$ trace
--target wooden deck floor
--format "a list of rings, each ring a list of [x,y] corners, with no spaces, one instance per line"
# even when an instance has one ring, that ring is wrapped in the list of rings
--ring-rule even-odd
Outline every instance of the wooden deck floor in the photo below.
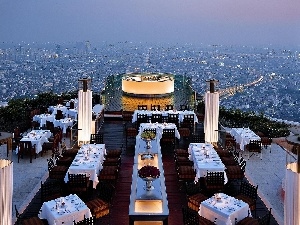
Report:
[[[135,139],[131,139],[126,150],[125,147],[125,137],[123,131],[124,127],[122,121],[114,120],[105,120],[101,131],[104,135],[104,142],[108,151],[112,149],[122,149],[122,160],[118,180],[115,186],[115,192],[111,205],[110,216],[103,219],[99,219],[96,224],[126,225],[129,221],[128,210],[129,212],[129,201],[131,185]],[[165,152],[162,148],[163,156],[163,160],[166,182],[166,186],[170,213],[168,221],[170,225],[182,225],[183,223],[181,208],[187,204],[184,189],[180,190],[175,169],[174,157],[171,152]],[[28,216],[37,215],[40,208],[41,207],[40,192],[38,192],[24,212],[23,216],[28,217]],[[257,212],[257,216],[264,214],[267,209],[263,203],[259,198],[257,205],[258,210]],[[188,140],[181,140],[179,143],[179,147],[187,147],[188,143]],[[203,132],[203,128],[199,124],[195,132]],[[234,186],[229,186],[228,193],[234,192]],[[272,217],[271,225],[277,225],[277,222]]]

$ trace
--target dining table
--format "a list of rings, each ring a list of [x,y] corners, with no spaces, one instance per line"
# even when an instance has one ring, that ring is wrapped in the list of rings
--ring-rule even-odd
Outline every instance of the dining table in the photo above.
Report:
[[[58,114],[57,113],[57,109],[58,110],[62,111],[62,114],[66,114],[66,113],[68,109],[67,107],[60,104],[59,104],[55,106],[49,106],[48,111],[49,111],[54,115]]]
[[[84,202],[75,194],[70,194],[70,195],[62,197],[57,198],[43,203],[38,215],[38,217],[42,219],[46,219],[49,225],[73,225],[75,220],[75,222],[78,222],[85,218],[89,218],[92,217],[91,211],[90,210]]]
[[[240,148],[243,152],[245,150],[245,146],[250,143],[251,140],[261,140],[261,138],[250,129],[248,128],[232,128],[230,132],[230,133],[235,139],[238,144],[239,142]]]
[[[236,220],[238,222],[248,216],[251,216],[251,212],[248,204],[243,201],[223,193],[216,193],[215,195],[200,203],[199,210],[198,212],[200,216],[204,217],[218,225],[234,225]]]
[[[224,172],[224,183],[228,183],[228,179],[225,171],[226,167],[225,166],[222,162],[221,159],[215,149],[214,149],[212,144],[208,143],[190,143],[189,148],[188,146],[189,159],[194,162],[194,167],[196,171],[196,175],[195,179],[196,183],[198,181],[200,177],[205,177],[208,171],[209,172]]]
[[[105,145],[106,144],[86,144],[82,146],[81,147],[76,155],[69,168],[64,179],[65,183],[69,182],[68,181],[68,173],[71,174],[86,174],[93,183],[93,187],[95,190],[98,183],[99,183],[98,176],[103,167],[102,165],[105,159],[106,152]]]
[[[33,130],[28,133],[24,135],[20,141],[31,141],[31,144],[34,145],[35,145],[36,154],[40,153],[42,150],[42,145],[46,142],[48,142],[48,140],[51,136],[52,135],[50,130]],[[18,147],[16,150],[16,153],[18,153]]]
[[[162,136],[163,130],[166,129],[175,129],[175,137],[179,139],[180,139],[180,135],[176,125],[173,123],[141,123],[139,128],[139,132],[138,135],[142,135],[140,134],[146,129],[156,129],[156,134],[158,139],[160,140]]]
[[[72,127],[74,122],[74,119],[70,118],[63,118],[65,119],[55,120],[53,121],[54,127],[60,127],[62,130],[64,134],[65,134],[68,127]]]
[[[55,118],[56,117],[52,114],[47,113],[43,114],[36,115],[33,117],[33,121],[35,121],[39,123],[40,125],[40,127],[46,126],[46,121],[48,121],[53,122]]]

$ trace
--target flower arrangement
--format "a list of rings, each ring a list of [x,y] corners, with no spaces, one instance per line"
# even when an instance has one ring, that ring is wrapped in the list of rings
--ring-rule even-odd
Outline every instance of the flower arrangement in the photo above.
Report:
[[[144,139],[151,139],[149,140],[155,139],[156,135],[154,132],[148,131],[143,131],[141,134],[141,138]]]
[[[148,166],[143,166],[139,171],[138,169],[138,173],[139,177],[144,178],[150,178],[148,177],[154,178],[158,178],[160,176],[160,172],[158,168],[157,167],[146,165]]]

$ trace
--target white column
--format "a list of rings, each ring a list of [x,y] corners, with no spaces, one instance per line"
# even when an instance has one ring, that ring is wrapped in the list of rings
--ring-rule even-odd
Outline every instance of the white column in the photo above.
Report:
[[[83,90],[79,90],[78,95],[78,145],[80,146],[83,144],[89,143],[92,127],[91,125],[92,121],[92,91],[88,89],[85,93]]]
[[[287,164],[286,174],[285,179],[285,187],[284,208],[284,224],[287,225],[299,225],[300,223],[300,216],[299,212],[300,208],[300,194],[299,190],[300,184],[300,175],[299,166],[297,162],[293,162],[295,163],[291,163]]]
[[[0,159],[0,217],[1,225],[12,225],[12,205],[13,185],[13,163],[9,160]]]
[[[205,141],[207,142],[214,143],[218,142],[218,131],[215,130],[218,130],[219,110],[219,93],[217,92],[211,93],[206,91],[205,96],[205,112],[204,125]]]

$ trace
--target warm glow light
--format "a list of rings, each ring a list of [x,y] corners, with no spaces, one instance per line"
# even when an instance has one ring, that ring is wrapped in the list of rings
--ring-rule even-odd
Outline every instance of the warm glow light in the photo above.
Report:
[[[162,81],[145,81],[127,80],[123,79],[122,82],[122,90],[127,93],[134,94],[140,94],[153,95],[166,94],[173,93],[174,91],[174,79],[170,80],[170,79]]]
[[[142,213],[161,213],[163,212],[162,205],[162,200],[136,200],[135,203],[135,212]]]

